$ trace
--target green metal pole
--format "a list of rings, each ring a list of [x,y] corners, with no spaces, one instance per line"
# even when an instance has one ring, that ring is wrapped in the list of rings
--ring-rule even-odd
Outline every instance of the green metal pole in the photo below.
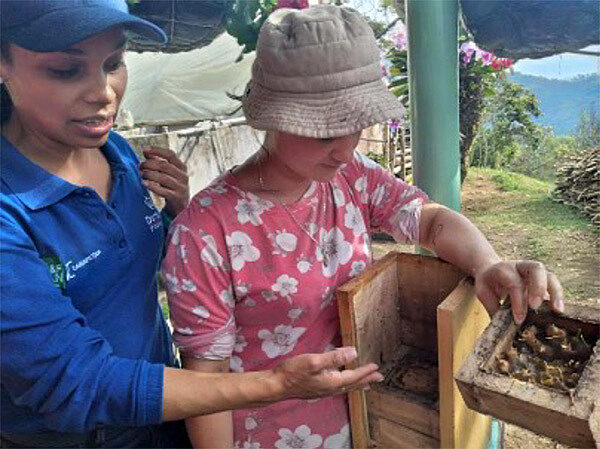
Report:
[[[458,0],[406,0],[408,38],[408,70],[409,74],[411,138],[414,183],[425,191],[431,199],[452,209],[460,212],[460,168],[459,143],[458,74]]]
[[[408,61],[410,101],[411,139],[413,166],[413,173],[415,184],[425,191],[431,199],[460,213],[459,101],[458,90],[458,0],[406,0],[408,39]],[[486,445],[487,449],[497,449],[502,447],[503,430],[498,421],[492,420],[490,431],[490,438]],[[428,252],[419,248],[421,253]]]

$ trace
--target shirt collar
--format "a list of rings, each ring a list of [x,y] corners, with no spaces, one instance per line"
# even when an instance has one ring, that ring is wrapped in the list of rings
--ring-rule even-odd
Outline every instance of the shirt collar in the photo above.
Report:
[[[81,188],[66,181],[52,174],[23,156],[5,136],[0,136],[0,177],[29,209],[36,210],[49,206],[58,202],[74,191]],[[110,139],[110,134],[109,139],[101,149],[110,164],[113,177],[119,173],[126,171],[125,163],[116,145]]]

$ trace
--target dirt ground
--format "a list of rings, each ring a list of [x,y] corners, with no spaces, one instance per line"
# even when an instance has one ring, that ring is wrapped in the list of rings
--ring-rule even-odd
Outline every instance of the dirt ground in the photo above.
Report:
[[[600,307],[600,299],[598,293],[599,271],[596,235],[592,228],[558,227],[544,231],[545,227],[533,227],[515,222],[511,227],[500,220],[486,220],[486,213],[492,211],[496,214],[506,208],[507,215],[516,207],[520,207],[518,195],[501,191],[488,175],[479,173],[469,177],[462,190],[462,210],[486,235],[500,256],[506,259],[536,259],[542,261],[558,276],[566,291],[565,300]],[[511,424],[505,424],[504,449],[565,449],[569,447]],[[374,241],[373,246],[374,257],[378,258],[392,250],[412,252],[414,247],[383,241]],[[527,202],[523,200],[522,207],[527,207]]]

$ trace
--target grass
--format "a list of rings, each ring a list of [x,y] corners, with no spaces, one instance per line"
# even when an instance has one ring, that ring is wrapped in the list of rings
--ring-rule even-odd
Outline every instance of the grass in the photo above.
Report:
[[[491,223],[510,225],[517,223],[524,229],[534,230],[539,229],[548,230],[571,229],[586,231],[591,230],[591,223],[585,216],[574,209],[554,201],[549,197],[554,185],[520,174],[491,169],[482,169],[470,168],[469,177],[483,176],[489,178],[498,189],[502,192],[501,199],[493,210],[488,210],[479,215]]]
[[[496,170],[486,169],[479,169],[479,171],[484,172],[486,171],[490,173],[493,181],[498,185],[501,190],[506,192],[513,191],[535,192],[537,193],[549,191],[549,185],[544,182],[521,174]]]
[[[471,168],[462,190],[463,211],[485,234],[502,257],[508,259],[532,259],[541,261],[560,277],[568,297],[594,304],[600,305],[598,290],[598,263],[597,232],[588,218],[573,208],[553,201],[550,197],[553,185],[524,175],[499,170]]]

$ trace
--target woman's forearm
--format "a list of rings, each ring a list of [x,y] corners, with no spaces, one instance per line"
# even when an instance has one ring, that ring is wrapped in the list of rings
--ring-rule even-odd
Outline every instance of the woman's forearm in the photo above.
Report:
[[[434,251],[438,257],[460,268],[467,273],[474,276],[479,269],[500,261],[499,257],[488,241],[478,228],[464,216],[438,204],[431,203],[425,205],[422,210],[420,225],[420,244],[425,247]]]

